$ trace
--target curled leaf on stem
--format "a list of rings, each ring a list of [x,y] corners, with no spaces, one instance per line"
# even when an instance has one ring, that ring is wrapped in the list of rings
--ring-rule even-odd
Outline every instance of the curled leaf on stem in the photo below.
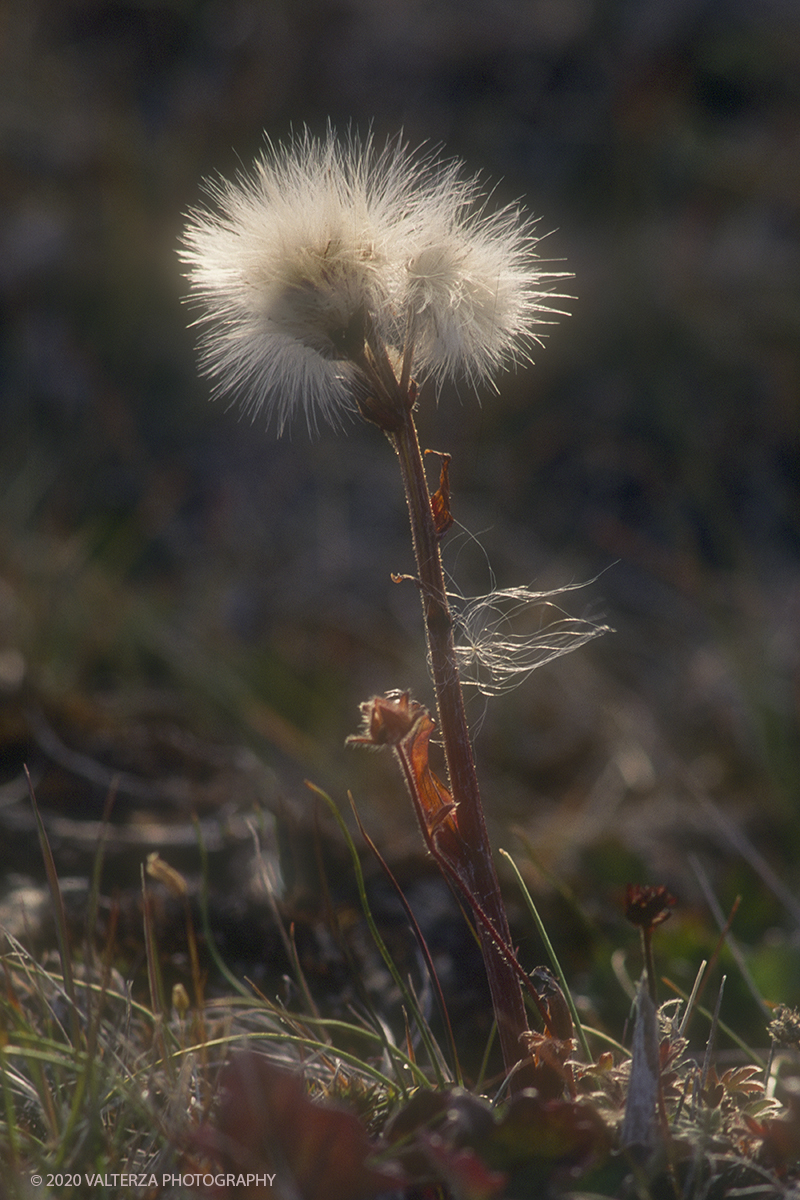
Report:
[[[428,759],[428,746],[435,724],[428,710],[420,703],[412,699],[409,692],[393,691],[382,697],[377,696],[360,705],[364,733],[346,738],[346,744],[376,749],[389,746],[394,750],[403,772],[423,835],[430,848],[430,840],[442,832],[446,821],[452,836],[456,834],[456,806],[449,791],[431,770]]]
[[[394,690],[382,697],[376,696],[360,705],[362,720],[362,734],[352,735],[346,739],[346,745],[355,745],[378,749],[384,746],[395,746],[407,738],[418,723],[427,712],[423,705],[412,699],[409,691]]]
[[[450,454],[430,450],[426,450],[425,454],[437,454],[441,461],[439,486],[437,490],[431,497],[431,507],[437,536],[441,538],[452,527],[454,520],[450,508],[450,499],[449,466],[451,459]]]

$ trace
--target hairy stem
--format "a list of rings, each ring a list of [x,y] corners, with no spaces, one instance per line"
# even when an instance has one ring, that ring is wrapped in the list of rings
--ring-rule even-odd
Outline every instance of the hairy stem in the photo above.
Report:
[[[510,945],[510,931],[489,842],[480,795],[455,654],[451,614],[446,594],[439,542],[412,411],[408,410],[400,428],[388,434],[399,458],[409,512],[432,674],[436,695],[439,723],[452,796],[457,806],[456,821],[463,848],[463,866],[474,895],[495,931],[495,936],[479,921],[477,925],[506,1069],[510,1072],[527,1054],[520,1037],[528,1028],[521,987],[513,966],[501,952],[497,943]]]

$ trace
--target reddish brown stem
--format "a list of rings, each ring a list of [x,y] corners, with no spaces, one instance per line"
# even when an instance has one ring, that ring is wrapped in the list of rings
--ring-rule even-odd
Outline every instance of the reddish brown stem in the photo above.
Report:
[[[460,903],[464,902],[467,911],[471,911],[477,926],[487,933],[496,951],[511,967],[521,986],[526,990],[539,1012],[548,1034],[555,1038],[558,1032],[553,1028],[547,1007],[518,960],[508,941],[503,938],[489,918],[469,885],[462,879],[463,853],[456,859],[451,837],[449,855],[441,850],[439,844],[439,829],[429,829],[427,814],[417,792],[417,780],[415,769],[401,743],[394,748],[415,807],[423,836],[429,851],[444,877],[450,885]]]
[[[446,592],[439,543],[413,415],[409,410],[399,428],[389,434],[399,458],[408,506],[419,579],[432,676],[436,694],[439,728],[444,748],[450,790],[457,807],[457,827],[463,843],[463,870],[475,900],[487,919],[477,924],[506,1070],[511,1071],[527,1054],[520,1036],[529,1029],[517,972],[499,947],[512,945],[507,917],[494,864],[481,801],[455,653],[452,620]]]

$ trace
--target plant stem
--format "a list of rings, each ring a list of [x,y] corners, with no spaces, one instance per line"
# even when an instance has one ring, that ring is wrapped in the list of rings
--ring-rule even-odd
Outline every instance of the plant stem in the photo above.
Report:
[[[654,1004],[657,1004],[657,996],[656,979],[654,959],[652,945],[652,933],[653,931],[651,926],[641,926],[640,928],[642,945],[646,976],[650,997]]]
[[[451,795],[457,806],[456,821],[463,848],[462,863],[476,898],[504,944],[511,945],[507,916],[498,881],[483,812],[454,647],[452,618],[446,593],[439,543],[413,415],[409,408],[399,427],[388,434],[398,454],[409,512],[425,624],[431,671],[436,695],[440,732],[444,748]],[[525,1007],[516,972],[489,931],[478,921],[477,928],[485,964],[506,1071],[515,1067],[527,1054],[519,1036],[528,1029]]]

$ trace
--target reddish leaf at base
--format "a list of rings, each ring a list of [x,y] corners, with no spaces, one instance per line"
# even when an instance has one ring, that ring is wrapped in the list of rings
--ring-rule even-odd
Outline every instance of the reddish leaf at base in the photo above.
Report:
[[[501,1192],[507,1182],[505,1173],[491,1170],[475,1152],[469,1148],[457,1149],[447,1145],[437,1135],[427,1135],[422,1142],[430,1161],[448,1183],[459,1200],[490,1200]]]
[[[583,1170],[606,1154],[610,1143],[609,1136],[601,1117],[591,1105],[563,1100],[544,1100],[533,1091],[523,1091],[513,1098],[498,1122],[492,1136],[481,1146],[491,1164],[509,1170],[516,1164],[530,1163],[537,1160],[553,1169],[568,1168]]]
[[[215,1189],[213,1194],[222,1198],[235,1195],[237,1200],[288,1195],[303,1200],[363,1200],[404,1184],[396,1169],[379,1169],[368,1164],[378,1150],[355,1115],[332,1105],[310,1100],[301,1076],[277,1067],[257,1053],[246,1051],[237,1054],[222,1072],[223,1100],[215,1123],[201,1129],[196,1147],[220,1166],[218,1174],[275,1175],[274,1185]]]
[[[751,1133],[762,1140],[762,1145],[758,1156],[760,1160],[772,1167],[780,1177],[786,1176],[790,1167],[796,1167],[800,1160],[800,1099],[790,1094],[788,1101],[788,1113],[785,1119],[772,1117],[759,1122],[745,1113],[744,1120]]]

